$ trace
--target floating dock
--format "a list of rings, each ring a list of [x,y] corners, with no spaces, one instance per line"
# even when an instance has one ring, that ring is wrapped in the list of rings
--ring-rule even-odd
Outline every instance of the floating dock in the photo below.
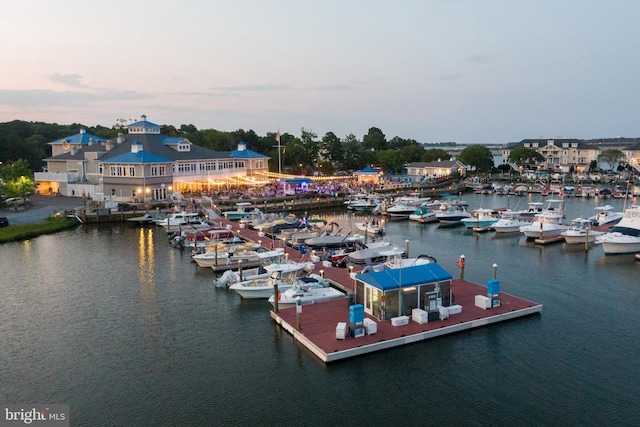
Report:
[[[370,316],[364,315],[377,323],[377,330],[375,334],[356,337],[347,336],[344,340],[336,339],[336,328],[339,322],[349,322],[349,308],[345,300],[332,301],[303,306],[301,316],[301,329],[297,330],[297,315],[296,308],[281,309],[279,313],[271,312],[271,317],[299,342],[319,358],[326,363],[354,357],[430,339],[445,335],[485,326],[542,312],[542,305],[500,292],[501,305],[497,307],[484,309],[475,306],[475,295],[486,295],[487,288],[478,284],[454,278],[452,288],[456,305],[462,306],[462,311],[443,320],[436,320],[421,324],[410,319],[407,325],[395,326],[389,321],[382,322]]]
[[[279,309],[277,314],[273,309],[270,313],[271,318],[305,347],[325,363],[333,362],[451,334],[535,314],[542,311],[542,305],[503,292],[499,294],[500,306],[483,309],[475,305],[476,295],[487,295],[487,287],[462,279],[453,279],[451,287],[455,305],[463,306],[461,312],[450,315],[447,319],[418,323],[412,320],[402,326],[393,326],[391,321],[380,321],[376,318],[365,314],[365,321],[376,323],[376,334],[354,337],[348,336],[343,340],[337,338],[336,329],[339,323],[348,323],[350,311],[349,302],[353,300],[353,282],[348,269],[333,267],[326,261],[316,263],[314,272],[322,275],[335,287],[343,291],[348,298],[313,304],[304,305],[299,319],[296,307]],[[282,243],[271,239],[236,223],[221,219],[223,225],[231,225],[234,232],[253,241],[261,241],[263,247],[273,243],[275,247],[282,247]],[[296,250],[285,245],[284,249],[292,260],[298,260],[303,256]],[[297,329],[298,319],[301,327]]]

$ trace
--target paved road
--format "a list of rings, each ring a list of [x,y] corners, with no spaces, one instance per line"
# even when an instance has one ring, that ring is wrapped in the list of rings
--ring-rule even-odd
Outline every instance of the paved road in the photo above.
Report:
[[[0,209],[0,216],[7,216],[10,225],[24,224],[29,223],[37,223],[42,221],[48,217],[54,216],[56,212],[67,209],[82,208],[83,204],[82,198],[45,196],[39,195],[35,195],[30,197],[32,205],[23,211],[21,207],[17,212],[14,208],[4,208]]]

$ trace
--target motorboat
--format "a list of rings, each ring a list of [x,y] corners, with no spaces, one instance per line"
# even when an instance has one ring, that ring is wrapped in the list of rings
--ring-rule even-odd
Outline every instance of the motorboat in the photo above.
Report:
[[[509,233],[520,232],[520,227],[530,224],[531,221],[524,220],[519,218],[517,213],[512,211],[506,211],[501,214],[499,219],[492,225],[492,229],[497,233]]]
[[[391,243],[387,241],[380,241],[367,244],[365,248],[357,250],[347,253],[347,266],[358,268],[362,268],[368,265],[374,265],[382,263],[387,260],[388,256],[385,252],[390,250]],[[404,254],[404,250],[400,249],[396,250]]]
[[[464,218],[460,221],[468,228],[485,228],[492,227],[499,219],[494,210],[490,209],[480,208],[473,212],[471,218]]]
[[[328,282],[321,276],[316,274],[312,274],[308,277],[299,278],[296,282],[283,292],[279,292],[277,298],[279,308],[295,307],[299,300],[302,305],[323,302],[338,299],[345,298],[346,294],[330,286]],[[275,304],[275,295],[271,295],[268,300],[271,304]]]
[[[235,236],[233,232],[226,228],[222,228],[215,226],[210,226],[207,228],[198,228],[192,229],[187,225],[179,232],[171,233],[170,239],[174,247],[184,249],[189,249],[198,252],[204,251],[210,245],[212,241],[218,241],[231,238]]]
[[[156,224],[163,227],[168,232],[180,231],[184,226],[188,226],[191,228],[206,228],[211,226],[212,224],[202,217],[200,212],[176,212],[168,215],[164,218],[156,220]]]
[[[281,232],[281,231],[285,229],[300,228],[304,228],[304,225],[297,216],[293,215],[287,215],[287,216],[278,218],[274,220],[261,223],[253,226],[252,228],[261,232],[267,233],[274,236]]]
[[[439,220],[436,216],[436,211],[432,209],[426,204],[422,204],[413,212],[409,216],[409,220],[416,221],[422,223],[429,223],[436,222]]]
[[[405,258],[405,251],[399,248],[393,248],[389,250],[383,251],[380,254],[386,257],[385,262],[376,265],[366,266],[359,274],[372,271],[380,271],[398,268],[410,267],[420,265],[428,264],[434,262],[438,262],[431,255],[423,255],[413,258]]]
[[[298,268],[300,269],[288,271],[286,270],[269,272],[267,278],[258,278],[235,282],[228,288],[237,292],[242,298],[255,299],[261,298],[266,299],[274,295],[274,288],[277,283],[278,291],[283,292],[290,288],[300,277],[299,272],[304,271],[304,268]]]
[[[241,202],[236,204],[236,210],[222,212],[222,216],[223,216],[227,219],[232,221],[244,219],[252,219],[250,218],[261,216],[262,212],[258,208],[250,209],[253,204],[250,202]]]
[[[305,240],[304,243],[309,249],[313,249],[326,251],[328,249],[337,249],[353,247],[356,243],[361,243],[363,240],[363,235],[353,235],[351,231],[344,233],[340,228],[336,234],[327,235],[310,238]]]
[[[153,216],[148,213],[144,214],[144,215],[127,219],[128,222],[134,223],[138,225],[147,225],[156,222],[157,218],[157,217]]]
[[[564,212],[564,199],[548,199],[545,206],[542,211],[536,215],[531,223],[520,227],[520,231],[529,239],[541,238],[543,237],[558,236],[564,231],[568,229],[567,225],[563,224]]]
[[[430,201],[430,197],[423,198],[415,196],[406,196],[397,198],[392,205],[386,208],[386,215],[390,217],[398,219],[407,218],[421,205]]]
[[[595,242],[596,238],[605,233],[603,232],[592,229],[592,220],[585,218],[577,218],[572,220],[568,229],[560,233],[564,237],[567,244],[582,244]]]
[[[467,204],[463,202],[447,203],[443,204],[443,209],[435,214],[439,222],[443,224],[459,224],[464,219],[473,217],[472,214],[467,211]]]
[[[610,226],[619,222],[624,216],[624,212],[615,212],[613,206],[609,205],[605,205],[603,206],[599,206],[594,209],[598,211],[598,213],[588,218],[592,221],[593,225],[600,226]]]
[[[365,233],[370,236],[379,236],[384,234],[384,226],[378,221],[373,219],[369,222],[355,222],[354,225],[357,230]]]
[[[386,209],[386,215],[393,218],[407,218],[416,210],[416,206],[412,204],[404,203],[396,203]]]
[[[603,248],[605,255],[614,254],[640,253],[640,205],[634,205],[624,210],[623,218],[613,227],[609,233],[605,233],[596,238],[596,243],[601,244]]]
[[[202,253],[198,253],[192,256],[192,260],[196,262],[199,267],[215,267],[219,265],[234,263],[241,260],[244,262],[255,262],[260,260],[257,250],[261,247],[259,244],[251,242],[245,242],[247,243],[224,245],[217,243],[213,244],[214,248],[206,251]]]

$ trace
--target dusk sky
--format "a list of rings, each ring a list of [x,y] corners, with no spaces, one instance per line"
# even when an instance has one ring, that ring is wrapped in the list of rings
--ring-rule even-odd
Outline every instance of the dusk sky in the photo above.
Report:
[[[137,120],[144,113],[153,123],[173,125],[194,124],[198,129],[251,130],[262,136],[278,130],[299,136],[303,127],[321,137],[330,130],[341,138],[353,132],[360,140],[370,127],[379,127],[389,140],[395,136],[420,142],[501,143],[531,138],[564,138],[640,137],[640,1],[632,0],[445,0],[353,1],[345,0],[147,1],[3,0],[0,17],[0,122],[19,120],[111,126],[120,118]]]

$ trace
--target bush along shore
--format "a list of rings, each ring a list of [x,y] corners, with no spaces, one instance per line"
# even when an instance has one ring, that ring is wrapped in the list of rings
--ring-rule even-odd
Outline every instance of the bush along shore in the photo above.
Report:
[[[5,243],[10,242],[27,240],[41,235],[54,233],[77,226],[77,222],[74,218],[60,217],[50,217],[39,223],[12,225],[0,229],[0,243]]]

